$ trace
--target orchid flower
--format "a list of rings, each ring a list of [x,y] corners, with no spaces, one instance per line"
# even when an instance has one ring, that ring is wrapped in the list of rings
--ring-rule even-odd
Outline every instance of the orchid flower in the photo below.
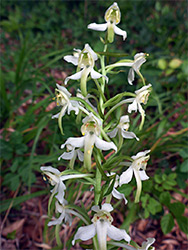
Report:
[[[88,95],[87,94],[87,90],[86,86],[87,80],[89,73],[91,76],[91,78],[96,79],[103,77],[108,81],[108,77],[105,76],[101,74],[94,70],[95,62],[98,58],[97,54],[94,52],[88,44],[85,44],[85,46],[83,50],[82,51],[80,50],[75,49],[76,53],[74,53],[73,57],[72,55],[68,55],[64,57],[64,61],[65,60],[77,66],[80,71],[70,76],[65,79],[65,84],[67,84],[67,83],[70,79],[75,80],[81,79],[81,91],[84,96]]]
[[[110,132],[106,133],[112,138],[115,137],[118,132],[123,138],[131,139],[134,138],[139,141],[139,139],[133,132],[129,132],[127,131],[129,127],[129,121],[130,123],[129,116],[127,115],[120,117],[120,121],[116,128],[115,128]]]
[[[55,204],[56,210],[55,208],[56,213],[61,213],[60,217],[58,219],[54,219],[48,223],[48,226],[57,225],[61,224],[64,219],[66,223],[67,222],[68,222],[70,226],[72,223],[72,217],[71,217],[69,209],[66,208],[66,205],[69,203],[65,200],[64,199],[64,204],[59,204],[59,203],[57,200]]]
[[[140,76],[145,86],[145,81],[141,73],[140,72],[140,68],[143,63],[146,62],[146,56],[148,56],[150,55],[142,52],[139,52],[141,53],[137,53],[134,57],[134,60],[125,59],[121,60],[118,62],[107,66],[106,69],[111,69],[115,67],[126,66],[131,67],[128,74],[128,81],[130,85],[132,85],[135,78],[135,72]]]
[[[115,226],[111,225],[113,221],[113,219],[110,213],[113,209],[113,208],[110,204],[104,203],[106,204],[103,204],[101,209],[97,206],[93,206],[92,209],[96,213],[93,218],[92,220],[93,224],[86,226],[80,227],[75,235],[73,240],[72,243],[74,245],[76,240],[79,239],[84,241],[88,240],[92,238],[97,234],[97,237],[99,245],[99,250],[106,250],[107,248],[107,236],[114,240],[115,240],[119,241],[123,239],[128,242],[130,242],[131,238],[130,237],[126,232],[125,230],[116,228]]]
[[[148,100],[149,95],[151,91],[151,84],[147,84],[149,85],[144,86],[140,89],[136,91],[135,92],[136,96],[135,98],[131,98],[127,99],[127,102],[132,102],[132,104],[129,104],[128,108],[128,112],[131,113],[133,111],[137,112],[137,108],[138,109],[141,115],[141,123],[139,128],[142,129],[142,127],[144,123],[145,116],[145,112],[141,105],[141,103],[146,104]]]
[[[146,174],[145,170],[147,165],[147,162],[151,156],[147,155],[150,151],[151,150],[145,150],[147,151],[139,152],[136,156],[132,156],[133,162],[129,164],[129,163],[126,165],[130,165],[128,169],[124,172],[122,173],[120,177],[119,184],[120,186],[124,184],[126,184],[130,182],[133,176],[133,172],[134,174],[136,179],[137,187],[136,197],[135,198],[135,202],[139,202],[140,195],[141,193],[142,185],[141,181],[149,179],[149,178]]]
[[[107,39],[109,43],[112,43],[114,39],[114,33],[118,35],[119,35],[123,36],[123,40],[125,40],[127,36],[127,32],[122,30],[115,25],[119,24],[121,17],[121,13],[117,3],[115,2],[106,10],[104,18],[106,22],[107,23],[101,24],[92,23],[88,25],[88,29],[90,29],[100,31],[105,31],[107,28]]]
[[[57,106],[62,106],[62,107],[61,111],[57,114],[52,116],[52,119],[57,118],[58,118],[58,122],[60,130],[63,135],[62,122],[62,118],[65,114],[67,111],[68,115],[69,115],[72,110],[74,111],[76,115],[78,114],[79,110],[79,105],[77,101],[71,100],[70,101],[71,94],[65,87],[61,86],[58,84],[56,84],[57,88],[55,89],[56,95],[56,100]]]
[[[91,113],[90,114],[90,115],[84,118],[83,121],[84,124],[82,125],[81,130],[83,137],[80,137],[76,138],[72,137],[68,138],[66,142],[60,146],[63,148],[68,144],[76,148],[80,148],[84,147],[84,166],[90,170],[91,166],[91,157],[94,145],[98,148],[102,150],[106,150],[113,149],[117,152],[117,148],[116,145],[112,142],[107,142],[99,138],[99,137],[101,130],[100,125],[101,127],[101,121]]]
[[[62,173],[57,169],[50,166],[46,167],[45,166],[40,168],[48,179],[51,185],[55,187],[51,190],[52,194],[52,198],[57,192],[57,195],[55,196],[60,203],[60,204],[64,204],[65,200],[64,198],[65,194],[66,187],[63,181],[70,179],[76,178],[80,178],[88,176],[87,174],[77,174],[61,175]]]

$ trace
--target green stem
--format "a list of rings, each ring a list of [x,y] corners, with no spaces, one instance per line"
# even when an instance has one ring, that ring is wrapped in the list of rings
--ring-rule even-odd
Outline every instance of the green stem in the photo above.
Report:
[[[120,106],[126,103],[128,103],[132,102],[132,98],[124,100],[123,100],[111,108],[105,116],[105,121],[107,119],[112,112]]]
[[[145,80],[143,76],[140,72],[141,71],[137,71],[137,73],[140,77],[142,80],[144,87],[146,85],[145,82]]]
[[[55,233],[56,241],[58,246],[61,246],[62,244],[59,234],[60,230],[60,225],[56,225],[55,229]]]

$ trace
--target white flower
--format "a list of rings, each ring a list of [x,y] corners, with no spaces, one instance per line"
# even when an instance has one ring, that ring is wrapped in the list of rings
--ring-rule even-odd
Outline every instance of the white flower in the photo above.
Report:
[[[119,200],[124,199],[125,204],[127,204],[127,202],[128,202],[123,193],[121,193],[116,189],[119,185],[119,177],[120,176],[116,175],[116,178],[113,189],[111,195],[112,193],[112,196]],[[113,173],[109,174],[107,172],[107,176],[110,176],[116,174],[112,172]],[[111,184],[113,180],[112,180],[110,184]]]
[[[155,238],[148,238],[146,239],[148,240],[143,242],[141,247],[137,248],[139,250],[148,250],[151,245],[155,242]],[[153,247],[152,249],[154,250],[156,248]]]
[[[65,60],[68,62],[70,62],[77,66],[81,70],[76,73],[70,76],[65,79],[65,84],[67,84],[67,83],[70,79],[75,80],[81,79],[81,90],[83,95],[86,96],[87,94],[86,86],[87,78],[90,73],[91,77],[91,78],[96,79],[103,77],[108,81],[108,77],[105,76],[99,73],[94,70],[95,62],[98,58],[97,54],[94,52],[88,44],[85,44],[85,46],[83,50],[76,50],[77,53],[72,56],[73,55],[68,55],[64,57],[64,61]]]
[[[141,115],[141,121],[140,128],[141,130],[144,123],[145,116],[145,112],[141,105],[141,103],[146,104],[148,100],[149,95],[151,91],[151,84],[147,84],[149,85],[144,86],[140,89],[136,91],[135,92],[136,96],[135,98],[131,98],[127,99],[127,102],[132,102],[132,103],[128,105],[128,112],[131,113],[133,111],[137,112],[137,108],[138,109]]]
[[[145,156],[151,151],[149,150],[145,150],[147,151],[139,152],[136,156],[132,156],[133,162],[129,164],[130,166],[126,171],[122,173],[120,177],[119,184],[120,186],[124,184],[126,184],[130,182],[133,176],[133,172],[134,174],[136,179],[137,185],[137,191],[136,195],[135,202],[138,202],[140,196],[142,185],[141,181],[149,179],[150,178],[146,175],[145,168],[146,170],[147,161],[149,160],[150,156]]]
[[[128,99],[131,101],[132,99],[133,103],[131,104],[129,104],[128,108],[128,112],[131,113],[133,111],[137,112],[137,108],[141,114],[145,115],[145,111],[143,109],[141,105],[141,103],[146,104],[148,100],[149,95],[151,91],[151,88],[149,88],[153,85],[149,84],[145,86],[144,86],[140,89],[136,91],[135,92],[136,96],[137,97],[133,98]]]
[[[131,67],[128,74],[128,81],[130,85],[132,85],[135,78],[135,72],[140,76],[145,86],[145,81],[141,73],[140,72],[140,68],[143,63],[146,62],[146,56],[148,56],[150,55],[142,52],[139,53],[135,54],[134,59],[134,60],[125,59],[121,60],[118,62],[107,66],[107,67],[105,68],[110,70],[116,67],[124,66]]]
[[[148,54],[141,52],[142,53],[137,53],[134,57],[134,61],[131,68],[130,69],[128,75],[128,81],[131,86],[132,84],[133,80],[134,82],[135,75],[134,71],[138,74],[140,75],[140,68],[143,63],[146,62],[146,58],[145,58]]]
[[[84,123],[81,128],[81,131],[84,137],[80,137],[76,138],[72,137],[68,138],[66,142],[60,146],[62,147],[60,148],[64,148],[67,144],[73,146],[71,147],[80,148],[84,147],[84,164],[89,170],[91,167],[91,157],[94,145],[98,148],[102,150],[106,150],[113,149],[117,152],[117,148],[116,145],[112,142],[107,142],[99,138],[99,137],[101,130],[100,125],[101,127],[101,121],[91,113],[90,114],[90,115],[83,119],[83,123]]]
[[[68,203],[65,199],[63,204],[59,204],[59,203],[57,200],[55,204],[56,209],[56,213],[60,213],[61,214],[59,218],[58,219],[54,219],[48,223],[48,226],[56,225],[61,224],[64,219],[66,224],[66,222],[68,222],[70,226],[72,222],[72,217],[71,217],[69,209],[66,208],[66,206]]]
[[[57,195],[55,196],[60,203],[63,204],[64,204],[65,200],[64,198],[66,187],[63,181],[70,179],[76,178],[80,178],[88,176],[87,174],[77,174],[61,175],[61,172],[57,169],[50,166],[46,167],[45,166],[40,168],[48,179],[51,185],[54,186],[55,186],[51,191],[53,197],[57,192]]]
[[[107,248],[106,249],[107,236],[114,240],[115,240],[119,241],[123,239],[128,242],[130,242],[131,238],[130,237],[126,232],[125,230],[117,228],[110,224],[112,224],[113,219],[110,213],[113,209],[113,208],[110,204],[104,203],[106,204],[103,204],[101,209],[97,206],[93,206],[92,209],[96,213],[93,218],[92,221],[94,223],[88,226],[80,227],[75,235],[73,240],[72,243],[74,246],[76,239],[80,239],[84,241],[88,240],[92,238],[97,234],[98,241],[99,245],[99,250],[106,250]]]
[[[120,133],[123,138],[131,139],[134,138],[139,141],[139,139],[133,132],[129,132],[127,131],[129,127],[129,121],[130,123],[129,116],[127,115],[120,117],[120,121],[117,127],[112,130],[111,132],[107,133],[111,138],[115,137],[118,132]]]
[[[65,114],[67,111],[68,115],[69,115],[72,110],[74,111],[76,115],[78,114],[79,110],[79,103],[77,101],[71,100],[70,101],[71,94],[65,87],[61,86],[58,84],[56,84],[57,88],[55,89],[56,93],[56,98],[57,106],[62,106],[62,107],[61,111],[57,114],[52,116],[52,119],[57,118],[58,118],[58,121],[61,132],[63,133],[62,124],[62,118]]]
[[[55,196],[60,203],[63,204],[65,199],[64,200],[65,191],[66,187],[62,180],[62,177],[60,175],[61,172],[57,169],[50,166],[48,167],[42,167],[40,168],[44,173],[47,177],[49,181],[52,186],[56,186],[50,191],[52,192],[52,196],[55,195],[56,192],[58,194]]]
[[[114,33],[118,35],[119,35],[123,36],[123,40],[125,40],[127,36],[127,32],[122,30],[115,25],[119,24],[121,17],[121,13],[117,3],[115,2],[106,10],[105,15],[105,19],[106,23],[102,24],[100,24],[92,23],[88,25],[88,28],[94,30],[101,31],[105,31],[107,28],[107,36],[108,42],[112,43],[114,39]]]

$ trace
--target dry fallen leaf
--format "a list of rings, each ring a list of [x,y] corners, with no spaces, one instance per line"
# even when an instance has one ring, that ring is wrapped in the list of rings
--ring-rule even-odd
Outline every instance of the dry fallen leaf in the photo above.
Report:
[[[25,221],[25,217],[24,219],[19,220],[15,222],[4,228],[2,234],[3,236],[7,236],[7,234],[12,233],[14,231],[19,232],[17,231],[21,230],[22,227]]]

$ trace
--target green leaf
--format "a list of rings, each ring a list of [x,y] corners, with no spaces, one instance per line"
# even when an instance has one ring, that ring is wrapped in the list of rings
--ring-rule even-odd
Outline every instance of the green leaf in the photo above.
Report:
[[[11,202],[13,202],[13,206],[15,206],[25,201],[41,195],[48,193],[48,190],[44,190],[40,191],[30,194],[22,196],[17,197],[13,199],[11,199],[5,200],[0,202],[0,212],[6,211],[10,205]]]
[[[169,192],[162,192],[160,195],[159,199],[161,203],[167,206],[168,207],[170,203],[171,197]]]
[[[176,218],[178,224],[180,228],[184,233],[188,234],[188,217],[182,216],[180,216]]]
[[[188,172],[188,159],[184,159],[186,160],[181,164],[180,169],[180,171],[184,173]]]
[[[184,213],[185,207],[185,205],[183,203],[179,202],[174,202],[176,203],[171,203],[169,207],[170,211],[171,212],[172,212],[175,217],[179,217],[180,216]]]
[[[170,232],[174,226],[174,221],[173,216],[169,213],[165,215],[164,215],[161,220],[160,225],[161,223],[161,228],[164,234],[166,234]]]
[[[185,159],[186,158],[188,157],[188,148],[183,148],[183,149],[179,151],[180,156]]]
[[[155,174],[154,177],[155,182],[159,184],[163,183],[162,182],[162,179],[160,175]]]
[[[0,139],[0,158],[7,160],[11,159],[12,158],[13,150],[10,143],[2,139],[1,141]]]

